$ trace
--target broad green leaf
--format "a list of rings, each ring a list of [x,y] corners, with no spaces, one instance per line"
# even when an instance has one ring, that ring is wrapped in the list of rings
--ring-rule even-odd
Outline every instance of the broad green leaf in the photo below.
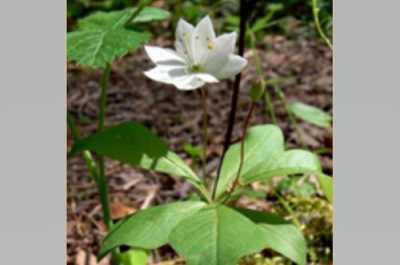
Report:
[[[298,264],[302,265],[306,264],[306,260],[307,250],[306,241],[301,231],[294,225],[286,221],[277,215],[252,210],[248,209],[238,208],[238,211],[260,226],[266,245],[270,248],[287,257]]]
[[[317,126],[325,128],[329,128],[331,125],[332,117],[328,114],[321,110],[315,107],[299,102],[294,102],[289,104],[289,110],[299,118]]]
[[[105,238],[98,255],[100,259],[106,255],[116,247],[124,245],[137,248],[152,249],[157,248],[167,243],[168,243],[168,237],[172,229],[183,219],[198,211],[205,206],[205,203],[198,201],[187,201],[185,202],[177,202],[146,209],[127,217],[117,224]]]
[[[67,34],[67,51],[69,60],[75,61],[79,64],[95,68],[105,68],[109,64],[110,64],[116,59],[139,47],[149,39],[149,33],[142,33],[122,28],[113,29],[105,28],[100,28],[96,29],[92,28],[93,29],[75,31]]]
[[[266,160],[260,163],[245,174],[243,176],[241,180],[241,184],[247,184],[254,181],[266,181],[270,178],[274,176],[286,176],[292,174],[305,174],[314,173],[318,174],[322,171],[319,159],[316,155],[308,151],[300,150],[289,150],[289,151],[278,153]]]
[[[328,200],[332,203],[333,201],[333,182],[332,177],[322,174],[318,174],[318,179],[320,186]]]
[[[78,141],[71,151],[71,155],[85,150],[89,150],[116,160],[127,163],[140,168],[151,170],[158,172],[166,173],[173,176],[180,176],[185,178],[198,188],[203,183],[190,168],[184,162],[178,155],[168,149],[167,145],[158,137],[145,127],[137,123],[132,122],[128,122],[112,127],[108,128],[100,132]]]
[[[244,163],[241,172],[241,176],[245,175],[257,165],[264,161],[275,154],[280,153],[284,151],[284,142],[283,135],[279,127],[272,125],[260,125],[249,128],[244,144]],[[240,160],[240,143],[238,143],[229,147],[229,148],[224,158],[221,170],[221,174],[217,189],[217,196],[222,195],[227,189],[236,177],[239,168]]]
[[[129,19],[132,13],[131,10],[125,9],[125,10],[109,12],[99,11],[92,14],[83,18],[78,21],[78,30],[85,30],[102,28],[106,29],[110,29],[123,28],[125,24]]]
[[[111,63],[116,59],[136,49],[149,40],[150,34],[145,32],[139,32],[125,28],[125,23],[126,25],[136,8],[131,8],[120,11],[106,12],[97,12],[78,21],[78,30],[67,34],[67,52],[69,60],[75,61],[79,64],[89,66],[93,68],[105,68],[107,64]],[[133,19],[132,23],[147,22],[153,20],[159,20],[167,18],[169,13],[166,11],[151,7],[146,7]]]
[[[127,251],[118,254],[118,255],[121,265],[147,265],[148,263],[148,252],[147,250],[139,249],[131,249]]]
[[[265,244],[263,234],[258,226],[246,217],[234,210],[224,205],[213,205],[204,208],[181,221],[171,233],[169,239],[172,246],[178,253],[184,257],[188,265],[235,265],[239,258],[243,256],[258,252],[264,248]]]
[[[80,20],[79,19],[78,25],[79,29],[85,29],[103,27],[109,28],[122,27],[127,23],[133,13],[135,12],[136,8],[128,8],[123,10],[118,11],[106,12],[100,11],[95,13]],[[169,12],[158,8],[152,7],[145,7],[129,24],[138,23],[143,23],[152,21],[163,20],[170,16]]]

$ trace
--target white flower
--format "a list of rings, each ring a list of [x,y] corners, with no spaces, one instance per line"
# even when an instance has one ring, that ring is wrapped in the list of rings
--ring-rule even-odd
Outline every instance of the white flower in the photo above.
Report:
[[[214,83],[220,80],[232,77],[238,74],[247,65],[247,60],[237,55],[233,55],[237,36],[235,32],[229,33],[216,37],[210,17],[206,16],[194,27],[182,19],[179,20],[176,31],[175,51],[171,49],[167,49],[151,46],[145,46],[146,53],[157,67],[143,73],[148,77],[156,81],[175,85],[178,89],[185,90],[190,90],[198,88],[202,86],[206,83]]]

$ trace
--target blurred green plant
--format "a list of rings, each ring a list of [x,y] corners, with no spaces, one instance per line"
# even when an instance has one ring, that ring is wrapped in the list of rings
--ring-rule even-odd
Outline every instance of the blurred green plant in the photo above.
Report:
[[[327,201],[317,197],[302,197],[292,195],[285,197],[286,206],[279,204],[275,206],[276,212],[285,216],[289,220],[299,220],[301,227],[307,241],[308,249],[308,255],[311,262],[323,264],[328,264],[332,259],[332,238],[333,216],[333,212],[332,205]],[[291,211],[289,213],[286,207],[290,207]]]
[[[317,30],[320,36],[325,42],[329,47],[331,49],[333,48],[332,45],[331,41],[325,33],[323,28],[322,27],[322,23],[320,18],[321,8],[322,8],[319,4],[319,0],[311,0],[312,6],[312,10],[314,19],[314,23]],[[327,21],[328,22],[324,23],[325,26],[325,30],[331,34],[332,20],[331,16],[326,15],[326,14],[327,13],[322,13],[325,14],[323,17],[323,22]]]
[[[202,156],[203,150],[202,146],[197,145],[195,146],[191,144],[186,144],[183,146],[183,150],[188,154],[194,159],[202,159]]]
[[[268,28],[272,30],[282,30],[288,34],[290,33],[287,28],[287,22],[292,18],[302,21],[304,25],[310,28],[316,27],[318,35],[320,34],[318,28],[330,38],[332,34],[332,0],[312,0],[308,1],[298,0],[273,0],[269,1],[255,1],[256,6],[250,20],[257,38],[263,37],[263,31]],[[238,30],[239,26],[239,17],[237,13],[239,5],[237,0],[164,0],[162,3],[163,8],[170,11],[173,15],[171,19],[174,25],[180,17],[184,17],[190,21],[197,21],[202,17],[207,14],[211,16],[222,18],[216,23],[221,29],[229,31]],[[139,0],[68,0],[67,7],[67,15],[69,19],[75,20],[96,11],[105,11],[120,10],[138,4]],[[319,20],[316,24],[316,16]]]
[[[301,119],[319,127],[325,128],[329,128],[331,127],[332,117],[327,113],[323,111],[318,108],[299,102],[293,102],[289,104],[289,111],[291,112],[297,117]]]
[[[139,0],[134,1],[132,0],[67,0],[67,18],[78,19],[94,11],[109,11],[121,9],[129,7],[133,5],[139,4]]]

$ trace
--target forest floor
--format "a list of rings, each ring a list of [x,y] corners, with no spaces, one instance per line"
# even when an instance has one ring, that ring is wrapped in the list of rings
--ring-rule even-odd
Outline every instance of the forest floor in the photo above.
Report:
[[[184,151],[184,144],[201,145],[202,105],[199,91],[179,91],[173,87],[149,80],[142,73],[153,66],[141,49],[133,55],[126,56],[113,65],[108,94],[108,102],[106,124],[111,125],[124,121],[134,121],[139,122],[150,128],[164,139],[170,147],[189,163],[195,166],[199,163]],[[278,80],[278,84],[283,90],[288,101],[300,101],[320,108],[330,113],[332,112],[332,53],[319,39],[302,37],[303,33],[294,36],[268,35],[257,49],[266,77]],[[102,213],[95,184],[88,174],[83,160],[79,157],[68,159],[67,238],[68,265],[96,265],[95,256],[100,243],[107,231],[101,220]],[[107,160],[106,164],[113,218],[118,219],[137,210],[186,197],[191,191],[190,186],[178,178],[138,170],[115,161]],[[98,81],[102,73],[68,65],[68,111],[75,116],[82,134],[86,135],[96,129],[97,101],[100,91]],[[208,96],[209,126],[208,171],[215,175],[221,153],[230,105],[232,89],[224,82],[207,86]],[[250,100],[248,92],[257,75],[253,55],[249,50],[244,56],[249,60],[248,68],[244,69],[237,113],[237,120],[233,138],[237,140],[240,136],[242,123],[249,107]],[[332,147],[332,131],[328,129],[321,129],[299,120],[299,125],[303,131],[303,141],[308,149],[316,151]],[[297,147],[301,146],[295,130],[289,122],[284,106],[271,86],[270,88],[274,103],[278,123],[284,132],[289,147]],[[251,125],[272,122],[264,104],[259,103],[251,120]],[[154,264],[175,258],[168,246],[154,252],[151,259]],[[324,170],[327,174],[332,174],[332,160],[331,151],[320,156]],[[271,203],[262,198],[257,200],[244,202],[268,209]],[[173,46],[160,38],[151,44],[163,46]],[[68,145],[73,143],[69,136]],[[100,264],[109,265],[106,260]]]

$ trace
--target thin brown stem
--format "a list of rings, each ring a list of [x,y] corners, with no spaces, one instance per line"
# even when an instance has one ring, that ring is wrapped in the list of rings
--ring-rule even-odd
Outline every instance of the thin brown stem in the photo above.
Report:
[[[233,93],[231,101],[231,108],[228,122],[228,126],[225,137],[224,146],[223,152],[225,153],[228,148],[230,144],[231,139],[234,125],[235,121],[237,105],[240,87],[241,79],[241,72],[236,77],[233,86]],[[241,57],[244,54],[245,40],[247,25],[247,19],[248,13],[246,7],[246,1],[242,0],[240,2],[240,21],[239,44],[238,53]]]
[[[231,193],[232,192],[235,190],[239,183],[240,175],[243,167],[244,161],[244,145],[245,139],[247,132],[248,127],[250,122],[251,117],[255,107],[255,103],[256,102],[252,101],[249,111],[245,120],[243,129],[242,134],[240,148],[240,159],[238,171],[235,179],[231,188],[229,192]]]
[[[228,125],[225,137],[223,148],[223,153],[219,162],[216,180],[215,180],[212,193],[212,198],[215,199],[215,197],[219,180],[222,163],[226,152],[231,142],[232,134],[234,126],[239,93],[240,86],[241,80],[241,74],[239,73],[236,77],[233,86],[233,92],[231,102],[231,108],[228,120]],[[248,16],[250,12],[251,8],[248,4],[246,0],[240,0],[240,20],[239,43],[238,55],[242,56],[244,55],[245,41],[247,24]]]
[[[207,93],[206,89],[201,88],[201,94],[203,106],[203,158],[202,156],[203,164],[203,178],[205,179],[207,175],[207,163],[208,143],[208,117],[207,98]]]

